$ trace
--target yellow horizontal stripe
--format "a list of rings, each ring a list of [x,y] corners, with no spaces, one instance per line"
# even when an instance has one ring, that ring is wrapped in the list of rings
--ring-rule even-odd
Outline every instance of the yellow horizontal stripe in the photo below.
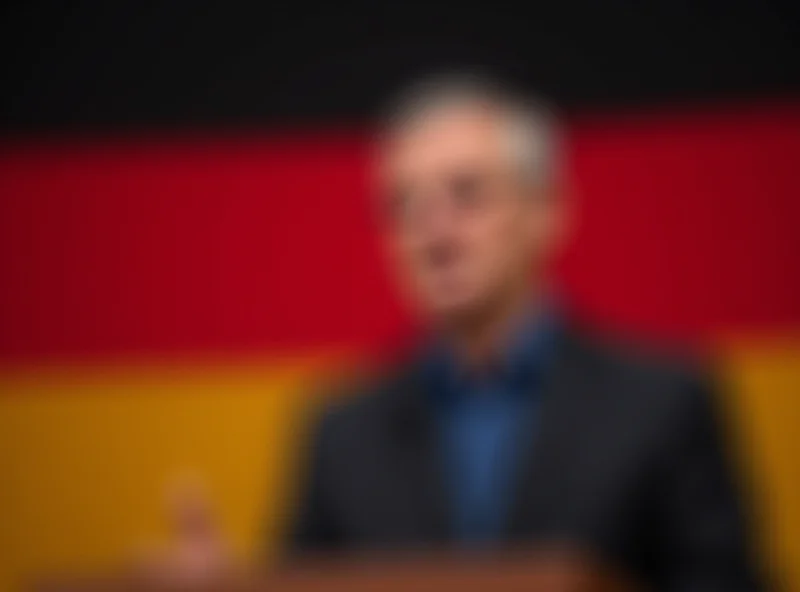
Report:
[[[755,486],[753,490],[765,557],[774,570],[784,580],[786,590],[800,590],[800,340],[792,336],[774,341],[739,339],[722,346],[720,371],[728,386],[725,393],[730,399],[725,402],[730,410],[740,438],[738,450]]]
[[[12,583],[31,575],[66,569],[92,569],[132,557],[137,547],[162,539],[165,527],[165,488],[176,475],[190,472],[203,477],[233,543],[243,551],[252,552],[260,538],[267,544],[278,525],[287,471],[291,470],[299,441],[300,416],[307,408],[320,374],[326,374],[329,364],[324,359],[299,362],[205,368],[182,366],[52,368],[28,374],[6,375],[0,386],[0,538],[0,589],[12,589]]]
[[[315,385],[342,361],[340,356],[290,361],[272,359],[200,364],[196,361],[39,368],[0,373],[0,591],[27,576],[59,569],[93,569],[129,558],[137,547],[164,536],[164,489],[174,476],[189,471],[203,476],[233,543],[244,552],[252,553],[260,542],[270,551],[288,494],[286,488],[302,437],[302,416],[309,410]],[[723,345],[721,370],[730,387],[725,403],[732,411],[741,437],[743,460],[753,474],[766,555],[787,581],[800,588],[800,478],[797,443],[800,414],[800,343],[743,342]]]

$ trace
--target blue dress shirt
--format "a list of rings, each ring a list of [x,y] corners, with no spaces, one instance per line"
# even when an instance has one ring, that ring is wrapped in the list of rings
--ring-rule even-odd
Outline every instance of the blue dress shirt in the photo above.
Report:
[[[429,357],[430,392],[433,398],[437,431],[454,532],[457,539],[469,545],[490,543],[498,538],[505,527],[511,505],[518,465],[533,426],[539,401],[541,371],[550,349],[554,327],[553,317],[528,315],[513,334],[490,371],[477,375],[460,365],[449,348],[439,345]]]

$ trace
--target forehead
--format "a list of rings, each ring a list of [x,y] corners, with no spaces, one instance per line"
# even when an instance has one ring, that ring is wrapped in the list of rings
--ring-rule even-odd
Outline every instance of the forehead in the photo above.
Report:
[[[382,153],[382,167],[387,174],[402,175],[431,172],[453,167],[480,166],[495,164],[504,158],[502,126],[503,118],[497,111],[479,103],[468,103],[459,105],[444,106],[422,113],[408,121],[394,127],[385,142]]]

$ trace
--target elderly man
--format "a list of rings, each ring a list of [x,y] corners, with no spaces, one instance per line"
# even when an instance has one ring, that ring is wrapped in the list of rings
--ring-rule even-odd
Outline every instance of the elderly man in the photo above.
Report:
[[[431,327],[421,345],[394,367],[356,387],[326,410],[316,427],[287,545],[295,553],[378,550],[543,548],[565,544],[622,569],[653,590],[731,592],[756,589],[737,490],[705,380],[687,366],[607,342],[577,327],[547,281],[548,269],[567,233],[569,204],[560,185],[559,136],[550,113],[495,85],[469,78],[422,84],[395,105],[379,137],[377,172],[383,227],[390,257],[412,302]]]

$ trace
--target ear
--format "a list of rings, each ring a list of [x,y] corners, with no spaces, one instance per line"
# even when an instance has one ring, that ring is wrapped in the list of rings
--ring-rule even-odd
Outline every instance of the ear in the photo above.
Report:
[[[553,186],[541,189],[539,194],[533,197],[529,219],[529,235],[532,242],[532,247],[542,249],[544,256],[560,251],[572,232],[573,219],[573,201],[561,186]]]
[[[560,251],[573,234],[575,221],[575,201],[572,195],[565,186],[560,186],[555,190],[559,192],[553,195],[553,235],[552,240],[554,249]]]

